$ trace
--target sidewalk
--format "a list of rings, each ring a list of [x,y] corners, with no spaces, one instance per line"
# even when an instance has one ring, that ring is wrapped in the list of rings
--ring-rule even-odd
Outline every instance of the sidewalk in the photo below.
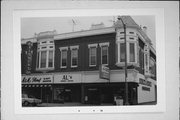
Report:
[[[66,102],[64,103],[43,103],[36,106],[41,107],[57,107],[62,106],[66,107],[70,106],[68,107],[75,106],[117,106],[109,103],[108,105],[108,103],[102,104],[84,104],[76,102],[71,103],[73,102]],[[144,103],[138,104],[138,106],[145,105],[156,105],[156,102],[147,102],[149,103]],[[132,106],[134,105],[129,105]]]
[[[112,104],[84,104],[80,103],[76,102],[78,103],[75,102],[71,103],[73,102],[68,102],[66,103],[43,103],[36,106],[41,107],[57,107],[62,106],[66,107],[70,106],[68,107],[75,106],[115,106]]]

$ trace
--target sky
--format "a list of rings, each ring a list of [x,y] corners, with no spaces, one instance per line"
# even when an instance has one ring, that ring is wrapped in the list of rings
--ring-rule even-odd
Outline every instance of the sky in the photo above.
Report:
[[[34,37],[34,34],[37,33],[37,34],[41,32],[50,31],[56,30],[58,34],[71,32],[73,31],[77,31],[86,30],[90,29],[91,25],[94,24],[99,24],[102,22],[104,23],[105,27],[109,27],[113,25],[113,21],[117,19],[117,16],[99,16],[94,17],[90,16],[92,17],[59,17],[55,18],[49,17],[29,18],[22,18],[21,21],[21,38],[29,38]],[[147,26],[147,33],[148,37],[152,40],[153,45],[155,48],[155,17],[153,16],[131,16],[137,24],[143,26]],[[76,24],[76,25],[73,26],[73,20]]]

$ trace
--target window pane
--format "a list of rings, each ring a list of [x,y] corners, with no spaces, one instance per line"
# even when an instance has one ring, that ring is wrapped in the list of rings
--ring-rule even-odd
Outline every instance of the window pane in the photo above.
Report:
[[[108,46],[103,46],[102,49],[102,64],[108,64]]]
[[[78,53],[78,49],[72,49],[71,53],[72,65],[73,66],[77,66]]]
[[[61,57],[62,61],[62,65],[60,66],[66,66],[67,64],[67,50],[62,50],[62,59]]]
[[[144,55],[143,50],[144,49],[140,48],[139,53],[139,63],[141,68],[144,69]]]
[[[129,55],[130,59],[130,62],[135,62],[135,46],[134,45],[136,44],[133,43],[128,44],[130,45],[129,48],[130,46],[129,50],[130,48],[130,57]]]
[[[125,43],[120,43],[120,62],[125,62]]]
[[[151,57],[150,60],[150,64],[149,62],[150,66],[150,73],[155,76],[156,74],[156,70],[155,59],[154,61]]]
[[[46,60],[47,52],[46,51],[42,51],[41,54],[41,68],[45,68],[46,66]]]
[[[90,65],[96,65],[96,49],[97,48],[94,47],[90,48]]]
[[[39,51],[37,54],[37,68],[39,68]]]
[[[49,56],[48,67],[53,67],[53,51],[49,51]]]

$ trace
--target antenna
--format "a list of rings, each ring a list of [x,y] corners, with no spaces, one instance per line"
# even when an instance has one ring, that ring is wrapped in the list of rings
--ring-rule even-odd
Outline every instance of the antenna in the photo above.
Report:
[[[72,19],[72,30],[74,33],[74,26],[77,25],[75,21]]]
[[[72,26],[72,32],[76,31],[75,30],[75,25],[79,25],[80,23],[80,21],[72,18],[69,20],[68,19],[68,23]]]

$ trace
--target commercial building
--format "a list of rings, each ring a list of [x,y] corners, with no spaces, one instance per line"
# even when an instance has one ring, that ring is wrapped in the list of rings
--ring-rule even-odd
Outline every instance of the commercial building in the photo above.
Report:
[[[118,19],[112,27],[105,27],[102,23],[98,25],[94,25],[88,30],[79,31],[59,34],[55,31],[48,31],[37,34],[32,38],[22,39],[22,50],[21,55],[22,59],[21,63],[22,75],[22,93],[32,94],[36,97],[41,99],[45,102],[79,102],[83,104],[104,104],[102,103],[114,104],[115,98],[118,96],[125,100],[125,55],[124,32],[123,23]],[[131,105],[156,101],[156,53],[152,45],[151,41],[146,34],[147,27],[140,28],[130,16],[123,16],[122,19],[126,25],[126,30],[127,48],[126,52],[127,58],[127,69],[128,97],[128,101]]]

